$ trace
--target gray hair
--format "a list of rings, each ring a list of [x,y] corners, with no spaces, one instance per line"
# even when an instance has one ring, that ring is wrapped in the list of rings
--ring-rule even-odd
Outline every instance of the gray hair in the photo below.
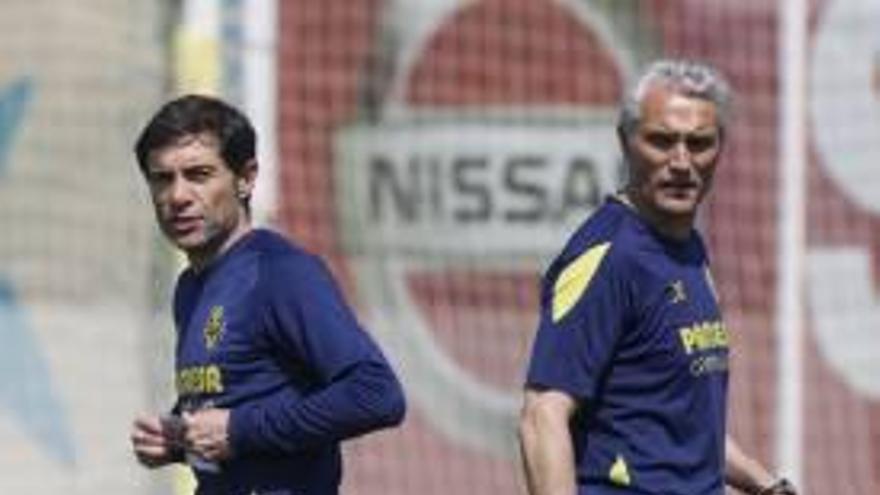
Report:
[[[642,73],[625,97],[619,114],[618,131],[625,136],[631,136],[641,120],[641,105],[644,97],[650,88],[659,86],[687,96],[706,100],[715,104],[718,112],[718,121],[722,136],[729,121],[732,96],[731,87],[719,71],[707,64],[690,60],[674,59],[663,59],[651,63]]]

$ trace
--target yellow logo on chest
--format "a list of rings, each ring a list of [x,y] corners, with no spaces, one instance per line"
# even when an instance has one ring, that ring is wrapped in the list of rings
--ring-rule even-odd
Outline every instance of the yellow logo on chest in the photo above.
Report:
[[[224,312],[224,308],[218,305],[211,308],[209,317],[203,329],[204,342],[206,349],[210,350],[215,347],[222,337],[225,330]]]
[[[728,333],[726,328],[721,321],[716,320],[697,323],[687,327],[683,327],[679,329],[679,334],[681,342],[687,354],[691,354],[695,351],[703,351],[720,348],[724,348],[728,347]]]
[[[179,395],[183,396],[187,395],[216,394],[222,393],[224,389],[223,382],[223,375],[219,366],[210,363],[210,365],[194,366],[178,370],[176,374],[175,386]]]

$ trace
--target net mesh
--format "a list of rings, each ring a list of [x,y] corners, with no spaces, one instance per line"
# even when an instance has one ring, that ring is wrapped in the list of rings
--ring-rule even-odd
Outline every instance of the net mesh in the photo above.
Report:
[[[162,95],[165,79],[162,31],[165,6],[162,2],[134,3],[104,1],[51,3],[10,0],[0,4],[0,231],[0,371],[0,491],[7,493],[131,493],[134,486],[148,489],[152,480],[134,465],[126,440],[132,415],[156,398],[152,372],[159,369],[154,350],[159,348],[152,326],[155,248],[151,215],[130,150],[137,127]]]
[[[413,410],[404,428],[355,442],[348,450],[347,490],[351,493],[515,493],[522,488],[513,439],[514,406],[535,322],[537,277],[567,233],[617,183],[620,172],[611,125],[623,82],[646,61],[663,55],[708,60],[727,74],[737,91],[734,124],[712,195],[701,217],[729,327],[734,329],[731,430],[746,450],[773,466],[778,366],[775,335],[778,233],[780,62],[777,58],[780,23],[776,2],[485,0],[481,1],[321,2],[302,0],[281,3],[280,38],[281,225],[312,249],[329,256],[348,293],[405,376]],[[866,293],[839,296],[836,303],[809,309],[805,361],[804,483],[809,493],[874,493],[880,480],[876,455],[878,414],[872,378],[860,386],[849,376],[877,372],[864,358],[860,370],[847,369],[822,348],[820,322],[841,326],[838,317],[863,294],[868,302],[857,308],[862,329],[871,318],[877,288],[871,279]],[[809,164],[809,252],[826,243],[861,246],[876,280],[877,208],[868,211],[828,180],[827,158],[814,149]],[[811,2],[811,40],[824,31],[832,47],[867,44],[870,58],[842,62],[871,68],[872,80],[841,76],[820,90],[856,94],[869,82],[866,105],[835,116],[847,123],[830,124],[811,113],[811,136],[832,126],[850,134],[877,109],[877,40],[868,27],[878,14],[869,2],[855,2],[836,24],[829,20],[839,4]],[[876,359],[878,348],[868,334],[855,332],[845,347]],[[872,140],[867,130],[849,151],[872,158]],[[818,280],[811,276],[808,285],[834,287],[838,278]],[[481,431],[450,423],[476,421]],[[875,175],[863,170],[861,178],[876,185]],[[498,431],[485,425],[494,421],[505,426]]]
[[[771,466],[778,441],[777,285],[780,277],[779,231],[781,65],[779,2],[677,0],[286,0],[278,2],[277,46],[278,76],[277,124],[280,162],[277,226],[329,260],[346,293],[403,377],[411,405],[405,426],[346,443],[345,494],[524,493],[514,431],[524,369],[535,327],[539,276],[571,230],[619,183],[623,173],[613,130],[615,111],[624,83],[649,60],[665,55],[707,59],[728,75],[737,91],[734,120],[713,191],[699,219],[712,253],[714,275],[733,337],[731,430],[746,450]],[[0,6],[0,295],[0,445],[0,493],[169,493],[170,478],[137,468],[125,441],[133,414],[168,407],[173,343],[166,307],[175,264],[157,235],[130,150],[136,131],[170,89],[169,69],[199,75],[208,65],[231,101],[244,101],[241,53],[252,49],[236,30],[246,2],[223,0],[223,19],[221,60],[172,63],[174,12],[186,2],[51,2],[8,0]],[[804,376],[803,493],[836,495],[880,493],[880,398],[878,281],[880,277],[880,178],[877,173],[880,79],[880,9],[873,0],[812,0],[809,5],[807,123],[808,163]]]

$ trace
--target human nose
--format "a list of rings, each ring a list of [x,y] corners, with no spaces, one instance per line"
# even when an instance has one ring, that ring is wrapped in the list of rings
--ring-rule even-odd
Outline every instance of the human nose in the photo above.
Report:
[[[683,139],[678,141],[671,147],[669,154],[669,163],[670,167],[676,170],[681,170],[683,171],[689,169],[692,161],[691,153]]]
[[[184,179],[176,178],[170,183],[168,191],[168,199],[171,205],[176,206],[188,203],[191,199],[191,189]]]

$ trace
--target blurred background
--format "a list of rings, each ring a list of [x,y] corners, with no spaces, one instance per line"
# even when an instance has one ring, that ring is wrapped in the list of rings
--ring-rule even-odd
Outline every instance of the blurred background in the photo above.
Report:
[[[733,337],[731,429],[745,448],[816,495],[880,494],[880,85],[880,3],[875,0],[161,0],[3,0],[0,14],[0,492],[19,494],[191,494],[191,481],[182,468],[148,472],[138,467],[129,452],[128,427],[137,412],[166,410],[173,403],[170,291],[182,261],[160,238],[131,149],[134,139],[156,107],[172,96],[194,91],[220,95],[244,109],[259,129],[261,175],[254,206],[258,223],[280,230],[327,259],[359,314],[402,374],[412,404],[406,426],[347,443],[344,493],[357,495],[524,494],[514,430],[522,379],[536,321],[539,276],[570,231],[620,182],[622,164],[613,134],[615,108],[629,80],[646,62],[661,56],[691,57],[713,63],[727,74],[737,91],[735,118],[712,196],[700,219],[714,259],[714,275]]]

